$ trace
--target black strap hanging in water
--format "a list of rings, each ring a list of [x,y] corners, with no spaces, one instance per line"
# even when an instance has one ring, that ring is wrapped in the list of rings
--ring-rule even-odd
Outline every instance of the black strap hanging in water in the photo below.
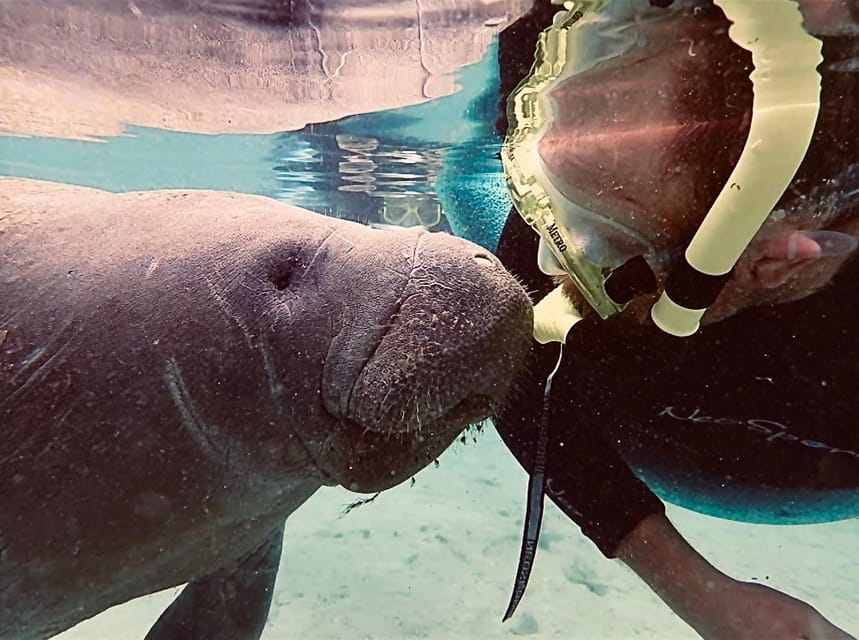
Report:
[[[561,343],[557,363],[547,378],[544,393],[533,470],[529,479],[527,504],[523,535],[513,592],[502,622],[510,618],[524,595],[530,575],[536,553],[541,524],[546,480],[545,472],[548,444],[548,436],[550,417],[550,394],[553,378],[560,366],[562,360],[564,343]]]

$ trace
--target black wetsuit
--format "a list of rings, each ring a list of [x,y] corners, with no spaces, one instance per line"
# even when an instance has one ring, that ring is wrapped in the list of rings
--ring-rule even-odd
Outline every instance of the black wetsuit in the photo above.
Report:
[[[859,298],[856,294],[857,262],[825,291],[795,303],[752,310],[703,329],[693,338],[677,339],[650,328],[617,331],[613,321],[582,321],[568,336],[565,359],[553,383],[550,443],[547,464],[547,494],[610,557],[621,539],[643,518],[664,508],[648,485],[683,506],[712,514],[760,522],[814,522],[859,515]],[[558,345],[535,346],[533,364],[519,380],[514,398],[496,423],[503,440],[525,468],[531,470],[545,379],[557,359]],[[515,214],[509,218],[498,252],[503,262],[540,296],[552,283],[535,268],[536,235]]]
[[[665,508],[653,491],[688,508],[735,519],[776,523],[824,521],[859,515],[859,298],[856,294],[859,261],[853,260],[826,290],[794,303],[746,310],[732,318],[703,328],[695,337],[683,339],[667,336],[653,327],[632,328],[613,321],[587,320],[575,326],[568,338],[564,362],[553,384],[549,451],[546,470],[548,495],[608,557],[614,555],[619,541],[645,517]],[[532,468],[544,382],[557,358],[558,345],[534,346],[534,363],[519,381],[516,394],[496,425],[504,441],[526,470]],[[820,129],[795,184],[820,184],[820,174],[838,149],[841,172],[852,163],[855,170],[842,174],[859,183],[856,114],[834,126],[826,110],[835,87],[853,87],[838,100],[859,98],[853,80],[838,84],[824,80],[824,92],[830,92],[821,117],[829,126]],[[506,95],[531,66],[535,36],[557,9],[540,2],[531,13],[501,36],[502,94]],[[536,267],[537,235],[512,211],[497,250],[502,262],[525,282],[537,300],[554,286]],[[840,46],[849,59],[856,51],[856,37],[849,42],[824,42],[824,49]],[[844,195],[859,186],[843,185]]]

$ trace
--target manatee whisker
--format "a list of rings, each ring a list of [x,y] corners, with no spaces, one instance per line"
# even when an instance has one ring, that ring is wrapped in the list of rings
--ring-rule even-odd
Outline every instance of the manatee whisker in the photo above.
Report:
[[[393,393],[394,389],[395,388],[391,387],[387,391],[385,395],[380,402],[380,406],[382,410],[383,414],[386,410],[385,406],[391,394]]]
[[[417,424],[417,432],[420,433],[423,429],[420,416],[420,404],[417,400],[415,403],[415,416]]]

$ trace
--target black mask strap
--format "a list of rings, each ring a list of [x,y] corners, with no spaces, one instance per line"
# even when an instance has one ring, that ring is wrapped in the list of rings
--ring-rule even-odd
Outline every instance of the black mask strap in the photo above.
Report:
[[[536,553],[542,518],[546,479],[545,475],[550,417],[550,393],[553,379],[559,368],[562,360],[564,343],[560,343],[559,355],[555,367],[546,379],[533,469],[529,479],[527,504],[523,535],[513,592],[502,622],[510,618],[524,595],[530,575]]]

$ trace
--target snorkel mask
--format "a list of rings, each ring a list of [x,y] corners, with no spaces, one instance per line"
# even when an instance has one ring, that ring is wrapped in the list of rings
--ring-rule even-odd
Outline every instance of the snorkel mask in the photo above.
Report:
[[[752,53],[753,104],[749,134],[739,160],[691,240],[670,269],[665,289],[650,312],[653,322],[665,332],[683,337],[696,333],[702,316],[718,295],[739,258],[789,186],[808,149],[819,113],[821,80],[816,68],[821,61],[821,42],[806,31],[798,6],[794,0],[775,0],[765,3],[742,0],[713,0],[732,23],[728,35],[734,43]],[[540,35],[532,71],[508,99],[509,130],[501,154],[511,198],[521,217],[541,236],[539,263],[544,273],[568,275],[587,302],[603,320],[621,312],[634,296],[656,289],[654,270],[660,266],[660,254],[644,235],[561,194],[549,178],[538,151],[538,143],[553,122],[551,90],[569,77],[588,71],[608,59],[619,57],[636,46],[634,30],[612,25],[647,21],[651,16],[641,16],[644,0],[581,0],[566,3],[552,25]],[[653,8],[653,19],[665,18],[664,9]],[[692,39],[688,55],[694,55]]]

